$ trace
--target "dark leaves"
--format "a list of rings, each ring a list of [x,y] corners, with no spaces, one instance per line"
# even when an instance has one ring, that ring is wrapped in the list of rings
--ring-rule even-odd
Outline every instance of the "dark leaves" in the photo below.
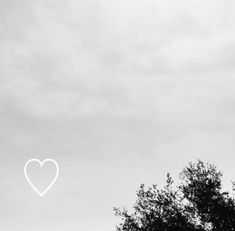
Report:
[[[182,183],[177,189],[173,189],[173,180],[169,174],[167,174],[166,186],[161,190],[155,185],[146,189],[144,185],[141,185],[137,193],[137,199],[133,207],[134,212],[130,213],[125,209],[122,210],[115,208],[116,215],[122,219],[121,223],[117,228],[118,231],[209,231],[230,231],[235,230],[235,203],[233,198],[231,198],[227,192],[222,192],[221,187],[222,183],[221,181],[222,173],[217,170],[215,166],[198,161],[196,164],[191,163],[186,167],[185,167],[180,175]]]

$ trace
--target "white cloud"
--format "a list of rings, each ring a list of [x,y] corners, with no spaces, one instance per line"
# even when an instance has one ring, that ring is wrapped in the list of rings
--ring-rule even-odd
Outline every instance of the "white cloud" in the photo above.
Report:
[[[174,82],[174,75],[182,75],[181,78],[187,78],[188,71],[200,74],[206,71],[209,76],[214,74],[216,68],[232,68],[232,55],[234,33],[223,24],[229,25],[231,14],[224,10],[229,10],[228,4],[210,3],[178,1],[173,3],[169,1],[163,2],[150,1],[146,3],[139,1],[128,1],[116,3],[94,1],[88,2],[49,2],[42,1],[38,2],[26,3],[29,20],[19,17],[26,13],[21,5],[11,6],[10,11],[12,18],[3,27],[6,33],[5,38],[1,45],[3,50],[1,61],[3,83],[2,88],[2,96],[12,97],[18,106],[34,115],[46,117],[89,115],[103,112],[115,114],[129,112],[133,109],[133,116],[137,110],[143,111],[148,103],[153,104],[149,100],[162,97],[162,86],[176,84],[176,89],[181,86]],[[22,22],[21,40],[6,28],[14,28],[15,23]],[[120,99],[114,100],[116,94]],[[4,18],[9,19],[6,14]],[[151,83],[146,85],[145,81]],[[196,77],[192,81],[197,81]],[[145,100],[141,100],[144,96]]]

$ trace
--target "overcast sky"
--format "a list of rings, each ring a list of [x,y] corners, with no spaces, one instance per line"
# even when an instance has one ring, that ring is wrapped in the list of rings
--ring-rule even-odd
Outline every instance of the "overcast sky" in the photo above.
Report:
[[[113,207],[131,206],[135,199],[135,193],[141,183],[162,185],[168,171],[175,177],[188,162],[200,159],[216,164],[224,172],[225,186],[230,189],[230,180],[235,179],[235,141],[235,6],[234,1],[200,0],[117,0],[0,0],[0,152],[0,229],[8,231],[66,231],[114,231],[119,221],[113,214]],[[45,197],[41,198],[32,191],[24,178],[23,169],[24,163],[31,158],[53,158],[60,164],[60,175],[58,181]]]

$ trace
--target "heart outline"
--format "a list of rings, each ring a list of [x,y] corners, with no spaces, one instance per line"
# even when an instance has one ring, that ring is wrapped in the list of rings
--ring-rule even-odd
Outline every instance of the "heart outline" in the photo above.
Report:
[[[36,191],[39,196],[43,197],[49,190],[54,184],[56,181],[58,177],[59,173],[59,166],[57,162],[55,160],[51,159],[45,159],[42,161],[41,161],[37,159],[30,159],[25,163],[24,168],[24,174],[26,179],[32,188]],[[33,163],[31,162],[36,162],[40,164],[40,167],[44,167],[42,166],[47,162],[53,162],[56,167],[56,173],[51,183],[46,188],[43,192],[40,192],[37,188],[32,182],[29,177],[27,172],[27,168],[30,163]]]

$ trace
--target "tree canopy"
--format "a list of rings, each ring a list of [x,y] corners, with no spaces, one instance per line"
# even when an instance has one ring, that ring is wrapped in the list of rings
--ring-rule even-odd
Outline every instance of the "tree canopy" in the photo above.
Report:
[[[142,184],[137,192],[137,198],[133,208],[133,212],[130,212],[126,209],[121,209],[115,208],[115,214],[121,218],[121,223],[117,227],[117,231],[231,231],[235,230],[235,200],[229,193],[222,190],[222,173],[212,164],[206,164],[199,160],[197,163],[189,163],[180,174],[181,183],[177,186],[173,188],[173,179],[168,173],[165,187],[162,189],[158,189],[157,184],[147,188]]]

